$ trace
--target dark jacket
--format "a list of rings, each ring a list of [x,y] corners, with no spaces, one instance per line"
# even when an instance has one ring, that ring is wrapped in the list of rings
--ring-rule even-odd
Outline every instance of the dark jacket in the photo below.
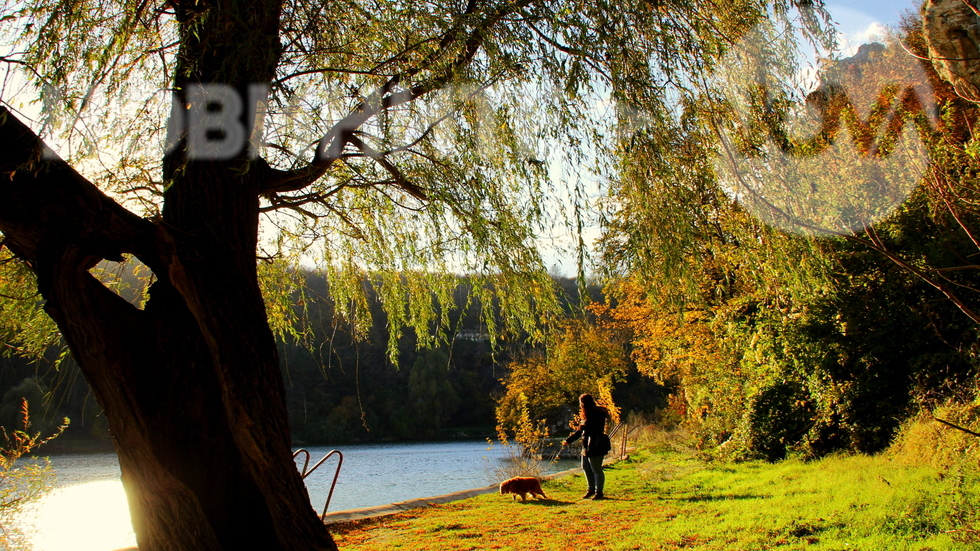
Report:
[[[565,444],[570,444],[581,437],[583,441],[583,455],[591,457],[605,455],[605,452],[599,453],[589,449],[593,438],[604,434],[605,430],[605,425],[608,414],[607,410],[602,407],[597,407],[589,416],[579,429],[568,436],[565,440]]]

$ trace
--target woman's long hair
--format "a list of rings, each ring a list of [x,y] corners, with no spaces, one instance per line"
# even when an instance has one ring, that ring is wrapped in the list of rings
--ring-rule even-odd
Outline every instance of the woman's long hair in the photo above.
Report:
[[[583,423],[596,411],[600,409],[592,395],[588,394],[582,394],[579,399],[580,405],[580,412]]]

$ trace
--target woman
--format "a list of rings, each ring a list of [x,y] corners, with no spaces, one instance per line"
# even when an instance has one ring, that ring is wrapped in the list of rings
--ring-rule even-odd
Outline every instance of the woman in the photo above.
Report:
[[[608,450],[602,449],[597,449],[597,445],[604,435],[606,421],[608,414],[606,409],[597,405],[593,397],[589,394],[582,394],[579,400],[581,417],[583,422],[577,431],[571,434],[564,440],[563,445],[568,445],[581,437],[583,441],[582,467],[585,473],[588,484],[588,490],[583,499],[604,500],[604,474],[602,468],[603,459]]]

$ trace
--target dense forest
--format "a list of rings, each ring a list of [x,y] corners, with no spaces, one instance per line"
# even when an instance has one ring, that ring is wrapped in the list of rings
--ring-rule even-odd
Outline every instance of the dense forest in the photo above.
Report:
[[[323,276],[306,272],[302,305],[295,308],[298,322],[296,336],[279,342],[293,438],[295,443],[333,443],[399,439],[407,440],[494,436],[497,401],[506,392],[501,380],[508,374],[509,359],[535,349],[522,338],[492,345],[477,303],[451,314],[451,342],[430,348],[420,348],[412,330],[400,336],[396,355],[389,355],[386,316],[373,293],[370,303],[373,322],[366,334],[355,337],[351,325],[336,321]],[[49,435],[66,416],[71,420],[65,434],[45,448],[51,450],[85,449],[95,445],[110,445],[107,425],[88,385],[69,356],[59,357],[61,351],[55,348],[36,362],[14,356],[0,356],[0,423],[8,430],[19,428],[21,399],[29,400],[32,429]],[[576,280],[557,277],[553,280],[567,314],[581,308]],[[139,279],[131,273],[109,275],[129,300],[139,300]],[[644,399],[621,386],[626,399],[642,409]],[[592,300],[602,299],[598,287],[588,287]],[[459,296],[465,296],[467,290],[461,286]]]

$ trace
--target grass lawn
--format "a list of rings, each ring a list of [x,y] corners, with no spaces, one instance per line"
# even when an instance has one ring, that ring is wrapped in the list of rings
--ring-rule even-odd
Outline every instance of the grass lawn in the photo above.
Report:
[[[963,551],[980,549],[980,539],[968,522],[976,519],[979,486],[975,472],[940,472],[930,467],[908,467],[882,456],[841,456],[810,462],[790,460],[775,464],[752,462],[735,464],[700,461],[688,453],[639,451],[631,459],[607,468],[606,501],[580,500],[586,486],[581,474],[548,483],[543,486],[550,500],[512,501],[511,497],[494,494],[383,518],[332,525],[331,530],[340,548],[346,550],[605,550],[670,550],[683,549],[749,551],[756,550]]]

